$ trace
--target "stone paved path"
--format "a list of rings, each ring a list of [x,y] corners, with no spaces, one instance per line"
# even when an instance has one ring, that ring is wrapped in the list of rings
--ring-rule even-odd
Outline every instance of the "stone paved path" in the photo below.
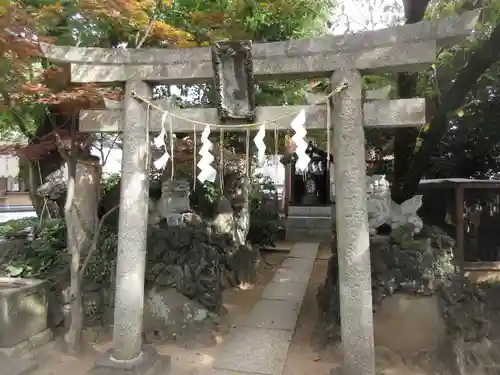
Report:
[[[223,344],[218,353],[213,364],[213,368],[199,375],[281,375],[298,316],[320,243],[313,243],[297,242],[293,247],[281,266],[276,272],[273,279],[265,288],[260,299],[247,316],[242,325],[234,330],[227,342]]]

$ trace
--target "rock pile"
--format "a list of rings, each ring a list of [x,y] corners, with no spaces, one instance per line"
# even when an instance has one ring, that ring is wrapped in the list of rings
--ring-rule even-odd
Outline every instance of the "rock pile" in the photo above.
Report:
[[[392,231],[389,236],[373,236],[370,241],[373,303],[375,315],[383,300],[400,293],[415,296],[436,296],[439,302],[440,310],[447,328],[453,335],[476,341],[480,340],[488,333],[488,325],[485,316],[485,306],[480,290],[457,272],[453,263],[453,254],[454,240],[438,227],[425,226],[419,234],[414,236],[414,228],[409,224]],[[318,326],[322,342],[339,339],[340,313],[339,304],[338,263],[336,251],[336,243],[332,243],[332,253],[329,263],[327,281],[318,289],[318,301],[322,315]]]

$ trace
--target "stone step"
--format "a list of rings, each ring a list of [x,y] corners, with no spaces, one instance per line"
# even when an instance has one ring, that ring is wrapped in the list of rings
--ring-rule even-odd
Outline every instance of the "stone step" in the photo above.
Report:
[[[332,220],[328,217],[329,218],[311,217],[288,216],[286,220],[286,229],[309,229],[320,230],[324,229],[327,230],[331,230],[332,226]]]
[[[330,206],[288,206],[288,216],[296,216],[317,217],[331,217],[332,207]]]
[[[332,235],[330,230],[322,229],[324,230],[304,229],[297,229],[291,228],[286,230],[286,240],[289,241],[307,241],[307,240],[320,242],[331,241]]]

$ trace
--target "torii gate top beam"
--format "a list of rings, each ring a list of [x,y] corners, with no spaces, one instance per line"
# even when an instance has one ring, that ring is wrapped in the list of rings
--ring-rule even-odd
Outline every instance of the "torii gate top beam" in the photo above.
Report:
[[[480,14],[480,11],[471,11],[458,16],[436,21],[429,21],[379,30],[339,36],[326,36],[309,39],[269,43],[258,43],[253,45],[252,52],[255,79],[297,78],[330,76],[331,72],[346,64],[362,71],[378,72],[387,71],[420,71],[436,61],[437,47],[460,40],[472,33]],[[42,49],[46,57],[52,61],[71,63],[71,78],[73,82],[108,82],[127,81],[137,78],[154,82],[175,84],[205,82],[213,80],[213,72],[210,49],[206,47],[179,49],[113,49],[66,47],[42,44]]]
[[[257,43],[252,45],[252,55],[254,59],[264,59],[280,57],[291,57],[308,56],[324,53],[344,53],[390,45],[432,41],[437,41],[439,47],[461,41],[465,37],[469,36],[477,23],[480,14],[479,10],[464,13],[458,17],[452,17],[437,21],[423,21],[418,23],[393,27],[374,31],[362,32],[337,36],[325,36],[308,39],[292,40],[281,42]],[[60,62],[80,64],[90,63],[100,65],[133,64],[145,64],[150,65],[184,63],[188,61],[193,62],[211,61],[211,52],[209,47],[204,47],[169,49],[150,48],[144,49],[112,48],[94,48],[59,46],[42,43],[42,50],[47,58],[55,62]]]

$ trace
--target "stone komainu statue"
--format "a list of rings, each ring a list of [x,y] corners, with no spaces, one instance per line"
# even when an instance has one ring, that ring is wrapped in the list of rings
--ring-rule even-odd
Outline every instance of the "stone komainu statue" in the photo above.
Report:
[[[230,265],[232,270],[232,284],[239,285],[246,283],[254,283],[260,258],[258,250],[254,249],[248,244],[246,240],[250,227],[250,218],[249,197],[250,185],[247,176],[236,172],[230,172],[225,175],[224,182],[224,195],[219,202],[217,212],[213,222],[214,230],[220,233],[225,233],[230,234],[234,242],[236,251],[230,261]]]

